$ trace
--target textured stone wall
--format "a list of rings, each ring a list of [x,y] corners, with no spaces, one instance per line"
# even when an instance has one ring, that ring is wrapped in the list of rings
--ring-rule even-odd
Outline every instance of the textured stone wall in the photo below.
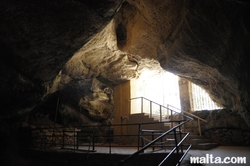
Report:
[[[14,0],[1,0],[0,7],[1,12],[0,17],[0,45],[2,51],[0,61],[0,74],[1,80],[0,84],[1,90],[1,99],[0,103],[3,108],[0,115],[8,118],[9,115],[16,116],[27,114],[42,102],[46,100],[47,89],[49,88],[59,72],[65,64],[74,54],[78,50],[106,26],[110,21],[123,0],[110,1],[110,0],[95,1],[96,3],[89,1],[75,1],[67,0],[62,2],[55,0],[38,0],[34,1]]]
[[[239,112],[247,123],[250,118],[249,108],[250,102],[249,76],[248,58],[250,43],[248,20],[249,11],[247,2],[243,1],[211,0],[212,1],[174,0],[126,0],[120,7],[122,1],[105,0],[94,3],[90,1],[66,1],[62,3],[58,1],[42,1],[28,2],[15,0],[11,1],[3,0],[1,4],[1,32],[0,36],[3,55],[0,62],[1,74],[1,101],[5,108],[1,113],[5,116],[11,115],[22,115],[27,114],[48,99],[52,93],[59,91],[70,99],[74,105],[81,105],[87,110],[93,109],[104,112],[98,108],[94,108],[93,104],[103,105],[99,99],[105,98],[107,94],[92,92],[91,87],[96,79],[110,89],[115,85],[131,79],[138,78],[145,67],[152,70],[159,69],[159,64],[165,69],[189,80],[205,88],[214,100],[226,107]],[[99,96],[98,100],[93,101],[94,96]],[[105,109],[110,103],[105,101]]]
[[[196,115],[208,121],[207,123],[203,122],[201,122],[201,127],[202,133],[205,137],[210,138],[215,142],[220,144],[218,145],[242,145],[249,146],[250,144],[250,129],[246,123],[241,116],[237,113],[227,109],[223,109],[221,110],[216,110],[206,111],[208,110],[192,112]],[[187,124],[186,128],[191,128],[197,131],[197,121],[192,121]]]
[[[184,3],[179,11],[180,18],[178,24],[169,36],[163,39],[163,43],[158,47],[157,56],[162,67],[175,73],[203,87],[211,96],[215,100],[223,106],[239,111],[243,118],[248,122],[250,118],[248,109],[249,105],[248,101],[249,95],[244,89],[248,86],[246,83],[249,79],[246,73],[249,73],[248,62],[245,58],[247,57],[249,48],[249,30],[246,25],[247,19],[246,15],[249,11],[244,4],[226,1],[181,1]]]
[[[242,146],[250,146],[250,132],[249,130],[237,129],[225,128],[222,128],[218,129],[211,129],[204,131],[204,136],[213,140],[213,142],[217,143],[220,145],[233,146],[231,145]]]

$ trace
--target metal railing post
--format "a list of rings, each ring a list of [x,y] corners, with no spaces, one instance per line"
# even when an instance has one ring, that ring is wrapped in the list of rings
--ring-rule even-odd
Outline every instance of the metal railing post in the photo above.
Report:
[[[169,121],[169,104],[167,104],[167,117]]]
[[[74,131],[74,153],[75,151],[75,144],[76,140],[75,142],[76,137],[75,132],[76,128],[75,127],[73,133]]]
[[[171,109],[171,116],[170,120],[173,121],[173,111]],[[173,122],[171,122],[171,128],[173,128]]]
[[[152,118],[152,101],[150,101],[150,118]]]
[[[182,140],[182,133],[181,126],[179,126],[179,132],[180,140]],[[181,153],[183,153],[183,146],[181,142]],[[180,124],[180,120],[178,123]]]
[[[199,134],[201,137],[201,132],[200,119],[198,119],[198,128]]]
[[[140,148],[140,144],[141,130],[141,124],[139,124],[138,127],[138,151]]]
[[[43,147],[43,133],[41,133],[41,142],[40,149],[44,148]]]
[[[76,139],[76,148],[78,151],[79,145],[78,147],[79,135],[78,130],[77,128]]]
[[[95,136],[94,131],[95,127],[93,125],[92,135],[92,139],[91,137],[92,143],[92,150],[95,151]]]
[[[179,154],[179,149],[177,139],[176,132],[176,128],[174,129],[174,133],[175,145],[177,154]]]
[[[162,122],[162,106],[160,104],[160,122]]]
[[[143,98],[141,98],[141,113],[143,113]]]
[[[62,130],[63,134],[62,139],[62,148],[66,147],[65,146],[65,137],[64,139],[65,135],[65,130],[63,128],[63,132]]]
[[[109,154],[111,154],[111,128],[109,124]]]

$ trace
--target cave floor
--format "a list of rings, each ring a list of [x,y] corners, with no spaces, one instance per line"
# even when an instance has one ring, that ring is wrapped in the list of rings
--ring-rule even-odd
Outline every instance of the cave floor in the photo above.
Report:
[[[208,150],[190,150],[185,158],[183,162],[189,161],[189,157],[191,156],[196,157],[206,157],[206,155],[211,155],[215,158],[216,157],[221,157],[219,158],[223,159],[226,157],[246,157],[246,163],[248,164],[239,164],[242,165],[248,165],[250,162],[250,147],[238,146],[218,146],[218,147]],[[137,147],[112,147],[111,152],[113,154],[133,154],[137,149]],[[88,151],[88,147],[79,147],[79,149],[74,151],[72,147],[68,147],[63,149],[59,148],[54,148],[50,150],[61,152],[69,151],[73,151],[77,153],[85,153]],[[92,149],[90,148],[90,153],[107,153],[107,155],[110,151],[111,150],[107,147],[97,147],[99,146],[95,147],[94,151],[91,151]],[[212,163],[208,164],[205,164],[205,166],[216,165],[218,164],[210,164]],[[229,164],[219,164],[221,166],[231,165]],[[160,151],[158,152],[162,152],[164,151]],[[236,165],[238,164],[233,164]]]

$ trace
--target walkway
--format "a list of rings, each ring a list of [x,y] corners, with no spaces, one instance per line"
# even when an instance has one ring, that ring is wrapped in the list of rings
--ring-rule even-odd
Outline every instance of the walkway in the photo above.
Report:
[[[250,165],[250,147],[236,146],[219,146],[215,148],[210,150],[190,150],[188,154],[184,160],[182,166],[188,166],[189,164],[189,159],[191,156],[194,157],[206,157],[206,155],[211,155],[215,158],[216,157],[221,157],[222,159],[226,157],[246,157],[246,164],[206,164],[203,166],[211,166],[215,165],[224,166],[228,166],[235,165],[233,166],[242,165],[240,166],[246,165],[246,166]],[[134,153],[137,149],[136,147],[112,147],[111,152],[113,154],[130,154]],[[90,152],[93,153],[109,153],[109,148],[107,147],[97,147],[99,146],[95,147],[96,152]],[[82,147],[75,151],[77,153],[82,153],[89,149],[86,147]],[[70,150],[66,148],[64,150],[56,148],[58,149],[54,149],[52,150],[63,151],[67,151]],[[72,151],[73,147],[70,151]]]

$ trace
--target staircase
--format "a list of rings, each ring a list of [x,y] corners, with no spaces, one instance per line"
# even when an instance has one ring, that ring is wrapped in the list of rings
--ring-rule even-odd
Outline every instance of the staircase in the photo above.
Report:
[[[159,130],[163,132],[168,131],[171,127],[171,125],[166,123],[159,123],[159,120],[153,119],[155,118],[150,118],[148,114],[144,113],[135,113],[137,114],[133,114],[129,115],[127,120],[126,123],[131,124],[136,124],[141,123],[141,128],[139,129],[140,128],[136,125],[137,126],[132,126],[124,127],[122,133],[123,134],[132,135],[129,137],[125,137],[121,139],[116,139],[116,141],[117,143],[126,145],[127,144],[137,144],[138,142],[138,131],[141,130]]]
[[[206,138],[203,136],[201,136],[196,133],[185,131],[189,133],[189,135],[185,141],[184,140],[184,144],[188,145],[190,144],[192,145],[191,149],[194,150],[208,150],[214,148],[218,146],[218,143],[213,142],[211,139]],[[175,142],[173,141],[175,141],[173,137],[174,136],[169,135],[166,140],[169,144],[174,144]]]
[[[218,145],[218,143],[212,141],[214,140],[207,138],[202,135],[201,136],[196,133],[189,132],[190,134],[186,140],[185,139],[184,144],[190,144],[192,145],[191,149],[194,150],[209,150],[217,147]]]
[[[208,150],[214,148],[218,146],[218,143],[212,141],[211,139],[207,138],[206,138],[202,135],[200,136],[198,130],[197,132],[197,128],[185,128],[184,131],[190,133],[186,140],[185,139],[184,144],[191,144],[193,150]],[[129,117],[129,123],[148,123],[157,122],[160,120],[155,120],[154,118],[150,118],[148,114],[142,113],[139,113],[135,114],[131,114]],[[144,125],[142,129],[155,130],[159,130],[166,131],[170,129],[171,127],[172,126],[168,123],[160,123],[162,124],[150,125]],[[174,144],[174,140],[173,137],[169,136],[168,137],[166,140],[169,144]],[[138,132],[138,128],[133,128],[134,133]],[[127,144],[128,140],[123,140],[125,144],[126,142]]]
[[[152,147],[152,151],[148,153],[154,154],[156,152],[155,148],[171,150],[163,155],[166,155],[158,166],[169,165],[169,159],[174,158],[173,165],[180,165],[182,161],[187,154],[190,149],[196,149],[207,150],[216,147],[218,143],[214,143],[210,140],[201,135],[201,130],[200,121],[207,122],[207,121],[190,113],[186,113],[185,111],[180,111],[180,113],[169,108],[154,102],[148,99],[142,97],[130,99],[132,100],[137,99],[141,99],[141,113],[132,114],[128,116],[128,120],[127,122],[131,124],[135,123],[139,123],[139,127],[130,127],[128,130],[129,135],[136,135],[136,133],[140,133],[138,137],[133,137],[134,141],[138,141],[138,151],[123,160],[120,161],[118,165],[124,166],[134,164],[134,162],[130,163],[128,162],[134,161],[138,161],[138,157],[144,154],[144,151],[150,147]],[[194,120],[196,117],[198,124],[198,132],[194,132],[189,129],[184,127],[190,120]],[[152,107],[153,103],[159,106],[159,119],[154,119],[152,113],[153,112]],[[149,114],[143,113],[144,105],[143,107],[144,100],[148,101],[150,107]],[[163,109],[167,109],[167,113],[163,112]],[[168,115],[167,119],[164,117],[163,119],[163,115]],[[139,144],[143,147],[139,150]],[[173,157],[176,155],[181,157],[179,158]],[[149,141],[146,144],[145,141]],[[161,123],[156,123],[160,121]],[[139,139],[141,139],[141,144]]]
[[[208,150],[214,148],[218,146],[218,143],[212,141],[212,139],[207,138],[202,135],[199,135],[198,131],[195,131],[195,130],[191,128],[192,129],[188,128],[185,128],[185,131],[190,133],[189,137],[183,142],[186,144],[192,144],[192,148],[190,149],[197,150]]]
[[[180,128],[190,120],[184,120],[174,121],[178,124],[166,131],[159,130],[162,128],[166,128],[170,126],[163,125],[157,125],[163,122],[148,123],[148,119],[154,120],[150,118],[144,114],[137,114],[131,116],[133,120],[134,116],[140,120],[138,131],[136,132],[140,131],[139,137],[136,137],[141,139],[141,144],[140,148],[136,152],[131,155],[120,161],[118,165],[120,166],[141,165],[143,162],[143,165],[147,165],[170,166],[179,166],[184,159],[190,149],[191,145],[183,145],[183,141],[187,138],[188,134],[181,131]],[[173,136],[174,143],[170,145],[167,141],[167,136]],[[153,156],[154,160],[149,160],[149,158]],[[145,143],[145,140],[150,142]],[[155,125],[153,128],[151,124]],[[170,121],[165,123],[171,123]],[[159,160],[156,159],[159,158]]]
[[[208,122],[207,121],[188,112],[183,111],[182,115],[187,115],[193,118],[198,121],[198,126],[193,128],[188,125],[190,127],[184,127],[184,131],[190,133],[188,137],[184,142],[184,144],[190,144],[192,145],[192,149],[203,150],[208,150],[214,148],[218,146],[218,143],[212,141],[212,140],[201,135],[200,123],[201,121],[206,122]],[[165,121],[166,119],[161,117],[148,114],[144,113],[136,113],[138,114],[133,114],[129,115],[129,123],[148,123],[157,122],[161,119]],[[138,97],[140,98],[133,98],[136,99],[145,100],[150,102],[150,105],[155,104],[160,106],[160,110],[164,110],[162,108],[168,109],[171,110],[171,119],[167,119],[170,120],[175,120],[180,119],[181,114],[174,111],[172,110],[177,110],[179,109],[169,105],[166,107],[161,105],[142,97]],[[163,123],[162,124],[152,125],[144,125],[142,129],[160,130],[165,131],[169,130],[172,126],[176,125],[177,124]],[[168,143],[173,143],[173,138],[169,137],[166,141],[170,142]],[[136,132],[138,132],[138,129],[136,129]],[[157,118],[152,118],[155,117]]]
[[[151,118],[150,119],[149,114],[143,113],[136,113],[138,114],[133,114],[129,115],[129,123],[149,123],[158,122],[160,121],[154,118]],[[150,125],[152,124],[148,125],[143,125],[143,128],[141,129],[155,129],[165,131],[169,130],[171,127],[172,126],[168,123],[159,123],[161,124]]]

